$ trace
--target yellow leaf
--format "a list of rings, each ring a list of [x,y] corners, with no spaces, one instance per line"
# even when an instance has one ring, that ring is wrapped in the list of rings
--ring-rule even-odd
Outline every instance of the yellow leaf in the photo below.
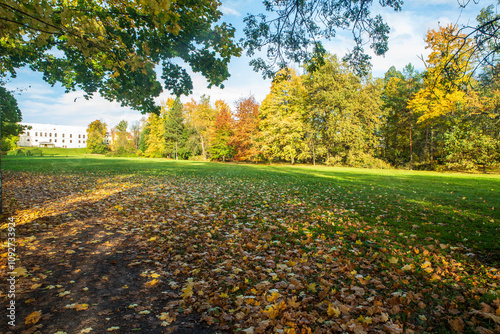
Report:
[[[423,270],[427,273],[432,273],[433,271],[433,269],[429,267],[428,267]]]
[[[308,287],[308,290],[314,293],[315,291],[316,293],[316,283],[310,283]]]
[[[193,283],[188,283],[185,289],[184,287],[182,290],[183,294],[181,295],[183,299],[189,298],[189,297],[193,296]]]
[[[79,303],[75,304],[75,308],[77,311],[86,310],[88,309],[89,305],[87,304],[77,304]]]
[[[107,328],[107,330],[105,331],[112,332],[110,331],[115,331],[120,329],[120,327],[116,326],[112,326],[114,327]]]
[[[272,295],[267,296],[267,301],[271,303],[273,302],[280,297],[280,293],[276,291],[275,291],[270,294]]]
[[[162,275],[156,274],[158,273],[155,273],[151,274],[152,279],[153,278],[157,278],[161,276]]]
[[[422,270],[423,269],[427,268],[431,266],[431,263],[429,261],[425,261],[421,266]]]
[[[42,284],[34,284],[31,286],[31,290],[32,288],[33,290],[38,288],[42,286]]]
[[[147,286],[151,287],[157,284],[160,281],[157,279],[153,279],[153,280],[146,283],[144,284]]]
[[[12,271],[11,275],[16,277],[23,276],[27,274],[27,270],[23,267],[17,267]]]
[[[73,250],[68,250],[67,249],[66,254],[72,254],[76,252]]]
[[[341,313],[339,308],[337,307],[336,307],[330,303],[329,303],[327,311],[328,316],[330,316],[339,317]]]
[[[25,322],[26,325],[33,325],[37,323],[40,319],[42,314],[41,311],[35,311],[26,317]]]
[[[389,262],[392,264],[396,264],[398,262],[398,258],[392,257],[389,259]]]
[[[91,327],[87,327],[89,328],[82,329],[80,332],[80,334],[89,333],[94,329]]]

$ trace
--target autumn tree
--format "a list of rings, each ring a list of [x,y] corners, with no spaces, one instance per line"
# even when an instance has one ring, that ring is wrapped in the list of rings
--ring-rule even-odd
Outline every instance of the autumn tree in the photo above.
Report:
[[[235,29],[229,24],[217,23],[223,14],[218,9],[220,2],[213,0],[183,0],[173,1],[139,0],[106,1],[96,0],[74,1],[47,0],[1,0],[0,5],[0,33],[2,40],[0,51],[0,76],[8,75],[15,76],[17,69],[26,66],[43,73],[44,80],[51,84],[59,81],[67,90],[82,89],[88,98],[97,92],[109,100],[118,100],[124,105],[145,112],[160,112],[153,99],[162,92],[162,86],[176,95],[190,93],[194,85],[186,69],[177,63],[180,59],[195,72],[201,73],[207,80],[210,86],[223,86],[222,82],[229,77],[227,66],[231,58],[240,55],[240,48],[233,42]],[[162,66],[161,82],[155,72],[155,66]]]
[[[221,157],[223,161],[233,156],[235,150],[230,141],[233,135],[234,122],[231,115],[231,111],[227,103],[222,100],[216,100],[215,105],[216,115],[210,130],[210,143],[209,152],[212,159],[219,160]]]
[[[271,86],[271,91],[265,98],[260,107],[260,122],[259,127],[261,131],[261,149],[264,155],[268,160],[279,159],[289,161],[293,164],[298,160],[304,160],[308,158],[309,154],[305,138],[305,128],[304,121],[306,116],[306,112],[303,100],[305,90],[301,79],[293,69],[283,69],[278,73]]]
[[[90,123],[87,129],[87,145],[86,147],[87,153],[91,153],[104,154],[108,149],[107,145],[106,145],[105,141],[107,130],[107,124],[99,120],[97,120],[91,123]]]
[[[247,161],[256,157],[259,152],[257,143],[257,139],[259,132],[259,105],[253,96],[239,99],[236,103],[234,130],[233,135],[231,139],[231,143],[235,150],[235,160],[242,161]]]
[[[166,151],[166,146],[164,121],[165,111],[163,108],[160,115],[153,113],[150,114],[147,120],[148,125],[147,126],[148,132],[146,148],[144,155],[148,157],[154,158],[158,158],[163,157]]]
[[[346,64],[338,60],[336,56],[327,56],[323,64],[319,64],[316,70],[307,74],[304,80],[306,90],[307,120],[312,124],[312,128],[318,133],[322,145],[326,148],[327,162],[335,164],[339,163],[351,165],[362,165],[374,155],[374,150],[378,143],[377,132],[381,124],[380,95],[380,89],[378,84],[369,80],[362,80],[352,72]]]
[[[201,147],[201,153],[204,160],[207,160],[208,146],[209,142],[210,128],[215,117],[216,112],[210,104],[210,97],[203,95],[198,103],[193,99],[189,102],[184,105],[187,120],[197,133]]]
[[[469,41],[465,39],[463,34],[458,33],[457,28],[451,24],[436,30],[429,30],[425,40],[427,44],[426,48],[430,48],[431,52],[427,58],[426,65],[427,69],[424,76],[422,89],[414,95],[409,102],[409,108],[415,113],[419,115],[418,123],[426,126],[425,147],[427,154],[426,159],[429,163],[444,158],[443,146],[444,134],[451,126],[450,119],[464,117],[469,111],[468,105],[469,101],[468,93],[472,80],[473,60]],[[470,50],[461,52],[461,57],[455,57],[458,50]]]

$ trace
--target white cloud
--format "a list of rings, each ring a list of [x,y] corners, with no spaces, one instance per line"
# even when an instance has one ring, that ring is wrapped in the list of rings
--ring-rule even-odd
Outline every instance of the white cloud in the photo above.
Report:
[[[220,11],[225,15],[228,15],[241,16],[241,13],[234,9],[224,5],[223,5],[219,7]]]

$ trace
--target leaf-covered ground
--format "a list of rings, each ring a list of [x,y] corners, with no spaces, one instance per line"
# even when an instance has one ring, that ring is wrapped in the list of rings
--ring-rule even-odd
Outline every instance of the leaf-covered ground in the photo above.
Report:
[[[96,169],[85,172],[4,171],[4,218],[15,216],[19,278],[16,294],[16,328],[6,325],[6,288],[2,288],[1,332],[23,333],[204,333],[227,332],[260,333],[452,333],[500,333],[500,274],[498,270],[499,248],[498,177],[484,180],[473,178],[468,192],[459,176],[436,177],[431,181],[422,176],[423,187],[415,187],[408,176],[349,174],[340,170],[326,173],[316,169],[277,168],[270,170],[240,166],[201,165],[194,169],[187,165],[169,165],[164,168],[113,172]],[[6,256],[5,252],[2,258],[1,285],[6,286]],[[2,227],[2,241],[7,240],[5,223]],[[437,184],[434,188],[425,186],[425,182]]]

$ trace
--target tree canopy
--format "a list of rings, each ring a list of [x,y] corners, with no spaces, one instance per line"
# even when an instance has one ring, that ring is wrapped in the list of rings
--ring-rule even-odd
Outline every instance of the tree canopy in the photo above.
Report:
[[[364,51],[363,47],[368,39],[371,48],[376,55],[384,55],[388,48],[388,37],[390,29],[380,15],[373,16],[371,10],[374,0],[343,0],[339,1],[323,0],[263,0],[268,16],[262,13],[257,15],[251,14],[244,19],[246,23],[244,45],[249,56],[254,56],[256,52],[266,48],[268,59],[258,58],[250,61],[256,71],[262,70],[266,77],[272,77],[277,69],[285,67],[291,61],[299,63],[310,60],[313,56],[322,56],[325,52],[321,40],[329,40],[335,37],[338,29],[348,29],[352,31],[355,46],[345,58],[356,70],[358,74],[367,74],[371,66],[369,61],[370,57]],[[402,10],[403,0],[379,0],[379,4],[383,7],[390,7],[397,11]]]
[[[88,98],[98,91],[106,99],[120,101],[124,106],[128,106],[143,112],[159,112],[159,108],[153,101],[165,88],[176,95],[191,93],[193,86],[190,76],[181,63],[187,64],[195,72],[201,73],[207,80],[210,86],[223,86],[222,82],[229,77],[227,66],[232,56],[240,56],[240,49],[233,41],[235,28],[225,23],[216,24],[223,14],[218,10],[219,0],[185,0],[171,1],[149,0],[113,0],[109,1],[93,0],[68,1],[64,0],[0,0],[0,78],[8,75],[15,76],[18,68],[26,66],[43,73],[43,79],[52,85],[59,81],[68,91],[82,88]],[[158,65],[162,68],[161,82],[154,71]]]

